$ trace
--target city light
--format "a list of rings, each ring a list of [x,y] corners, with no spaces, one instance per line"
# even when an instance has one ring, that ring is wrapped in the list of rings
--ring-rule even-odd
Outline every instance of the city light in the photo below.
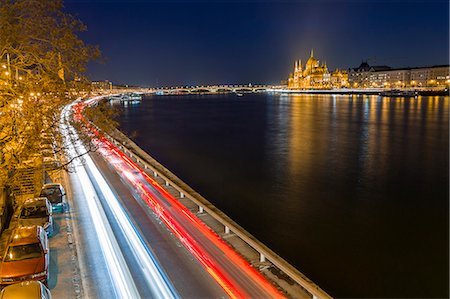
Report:
[[[327,292],[338,298],[406,297],[448,298],[448,288],[445,250],[448,230],[448,134],[450,74],[448,51],[449,30],[448,1],[357,1],[279,1],[255,0],[211,1],[113,1],[82,1],[4,0],[0,6],[0,222],[3,244],[18,238],[7,228],[16,226],[25,199],[40,196],[43,184],[58,182],[58,200],[53,203],[55,213],[46,216],[45,230],[55,227],[48,236],[50,265],[44,274],[39,265],[22,281],[14,276],[0,279],[0,296],[7,292],[4,284],[38,279],[53,298],[79,297],[144,298],[275,298],[331,299]],[[7,272],[0,261],[0,275]],[[89,17],[89,29],[81,17]]]

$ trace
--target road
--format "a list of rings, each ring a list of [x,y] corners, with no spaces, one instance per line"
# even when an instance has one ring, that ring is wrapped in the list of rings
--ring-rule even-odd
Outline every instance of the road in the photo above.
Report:
[[[243,259],[210,229],[123,153],[103,137],[97,140],[98,151],[79,158],[86,150],[79,140],[77,133],[67,122],[72,112],[73,106],[68,106],[64,111],[61,127],[67,143],[69,157],[75,159],[74,171],[70,177],[74,198],[73,203],[78,219],[76,227],[78,247],[85,292],[87,297],[108,298],[268,298],[282,297],[281,293]]]

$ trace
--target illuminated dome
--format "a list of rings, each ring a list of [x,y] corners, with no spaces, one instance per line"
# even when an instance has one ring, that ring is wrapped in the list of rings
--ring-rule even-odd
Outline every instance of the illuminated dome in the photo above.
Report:
[[[307,61],[306,64],[306,68],[309,69],[316,67],[320,66],[319,65],[319,64],[318,60],[315,59],[313,55],[313,50],[312,48],[310,57]]]

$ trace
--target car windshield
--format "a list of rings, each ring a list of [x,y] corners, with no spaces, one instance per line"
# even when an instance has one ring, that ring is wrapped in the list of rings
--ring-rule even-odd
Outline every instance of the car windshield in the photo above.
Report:
[[[43,253],[40,243],[31,243],[31,244],[12,246],[9,247],[4,260],[6,262],[19,261],[21,260],[37,258],[42,257]]]
[[[20,218],[44,218],[48,216],[48,211],[46,206],[32,206],[28,207],[25,207],[22,209]]]

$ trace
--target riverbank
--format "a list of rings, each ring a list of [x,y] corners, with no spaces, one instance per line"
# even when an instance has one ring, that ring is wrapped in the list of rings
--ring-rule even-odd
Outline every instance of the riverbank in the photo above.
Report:
[[[376,95],[398,97],[430,96],[448,96],[449,92],[448,88],[442,89],[391,89],[379,88],[349,89],[345,88],[339,89],[315,89],[295,90],[282,88],[280,89],[268,89],[267,91],[272,93],[287,94],[335,94],[346,95],[344,94],[353,95],[363,94],[366,95]]]

